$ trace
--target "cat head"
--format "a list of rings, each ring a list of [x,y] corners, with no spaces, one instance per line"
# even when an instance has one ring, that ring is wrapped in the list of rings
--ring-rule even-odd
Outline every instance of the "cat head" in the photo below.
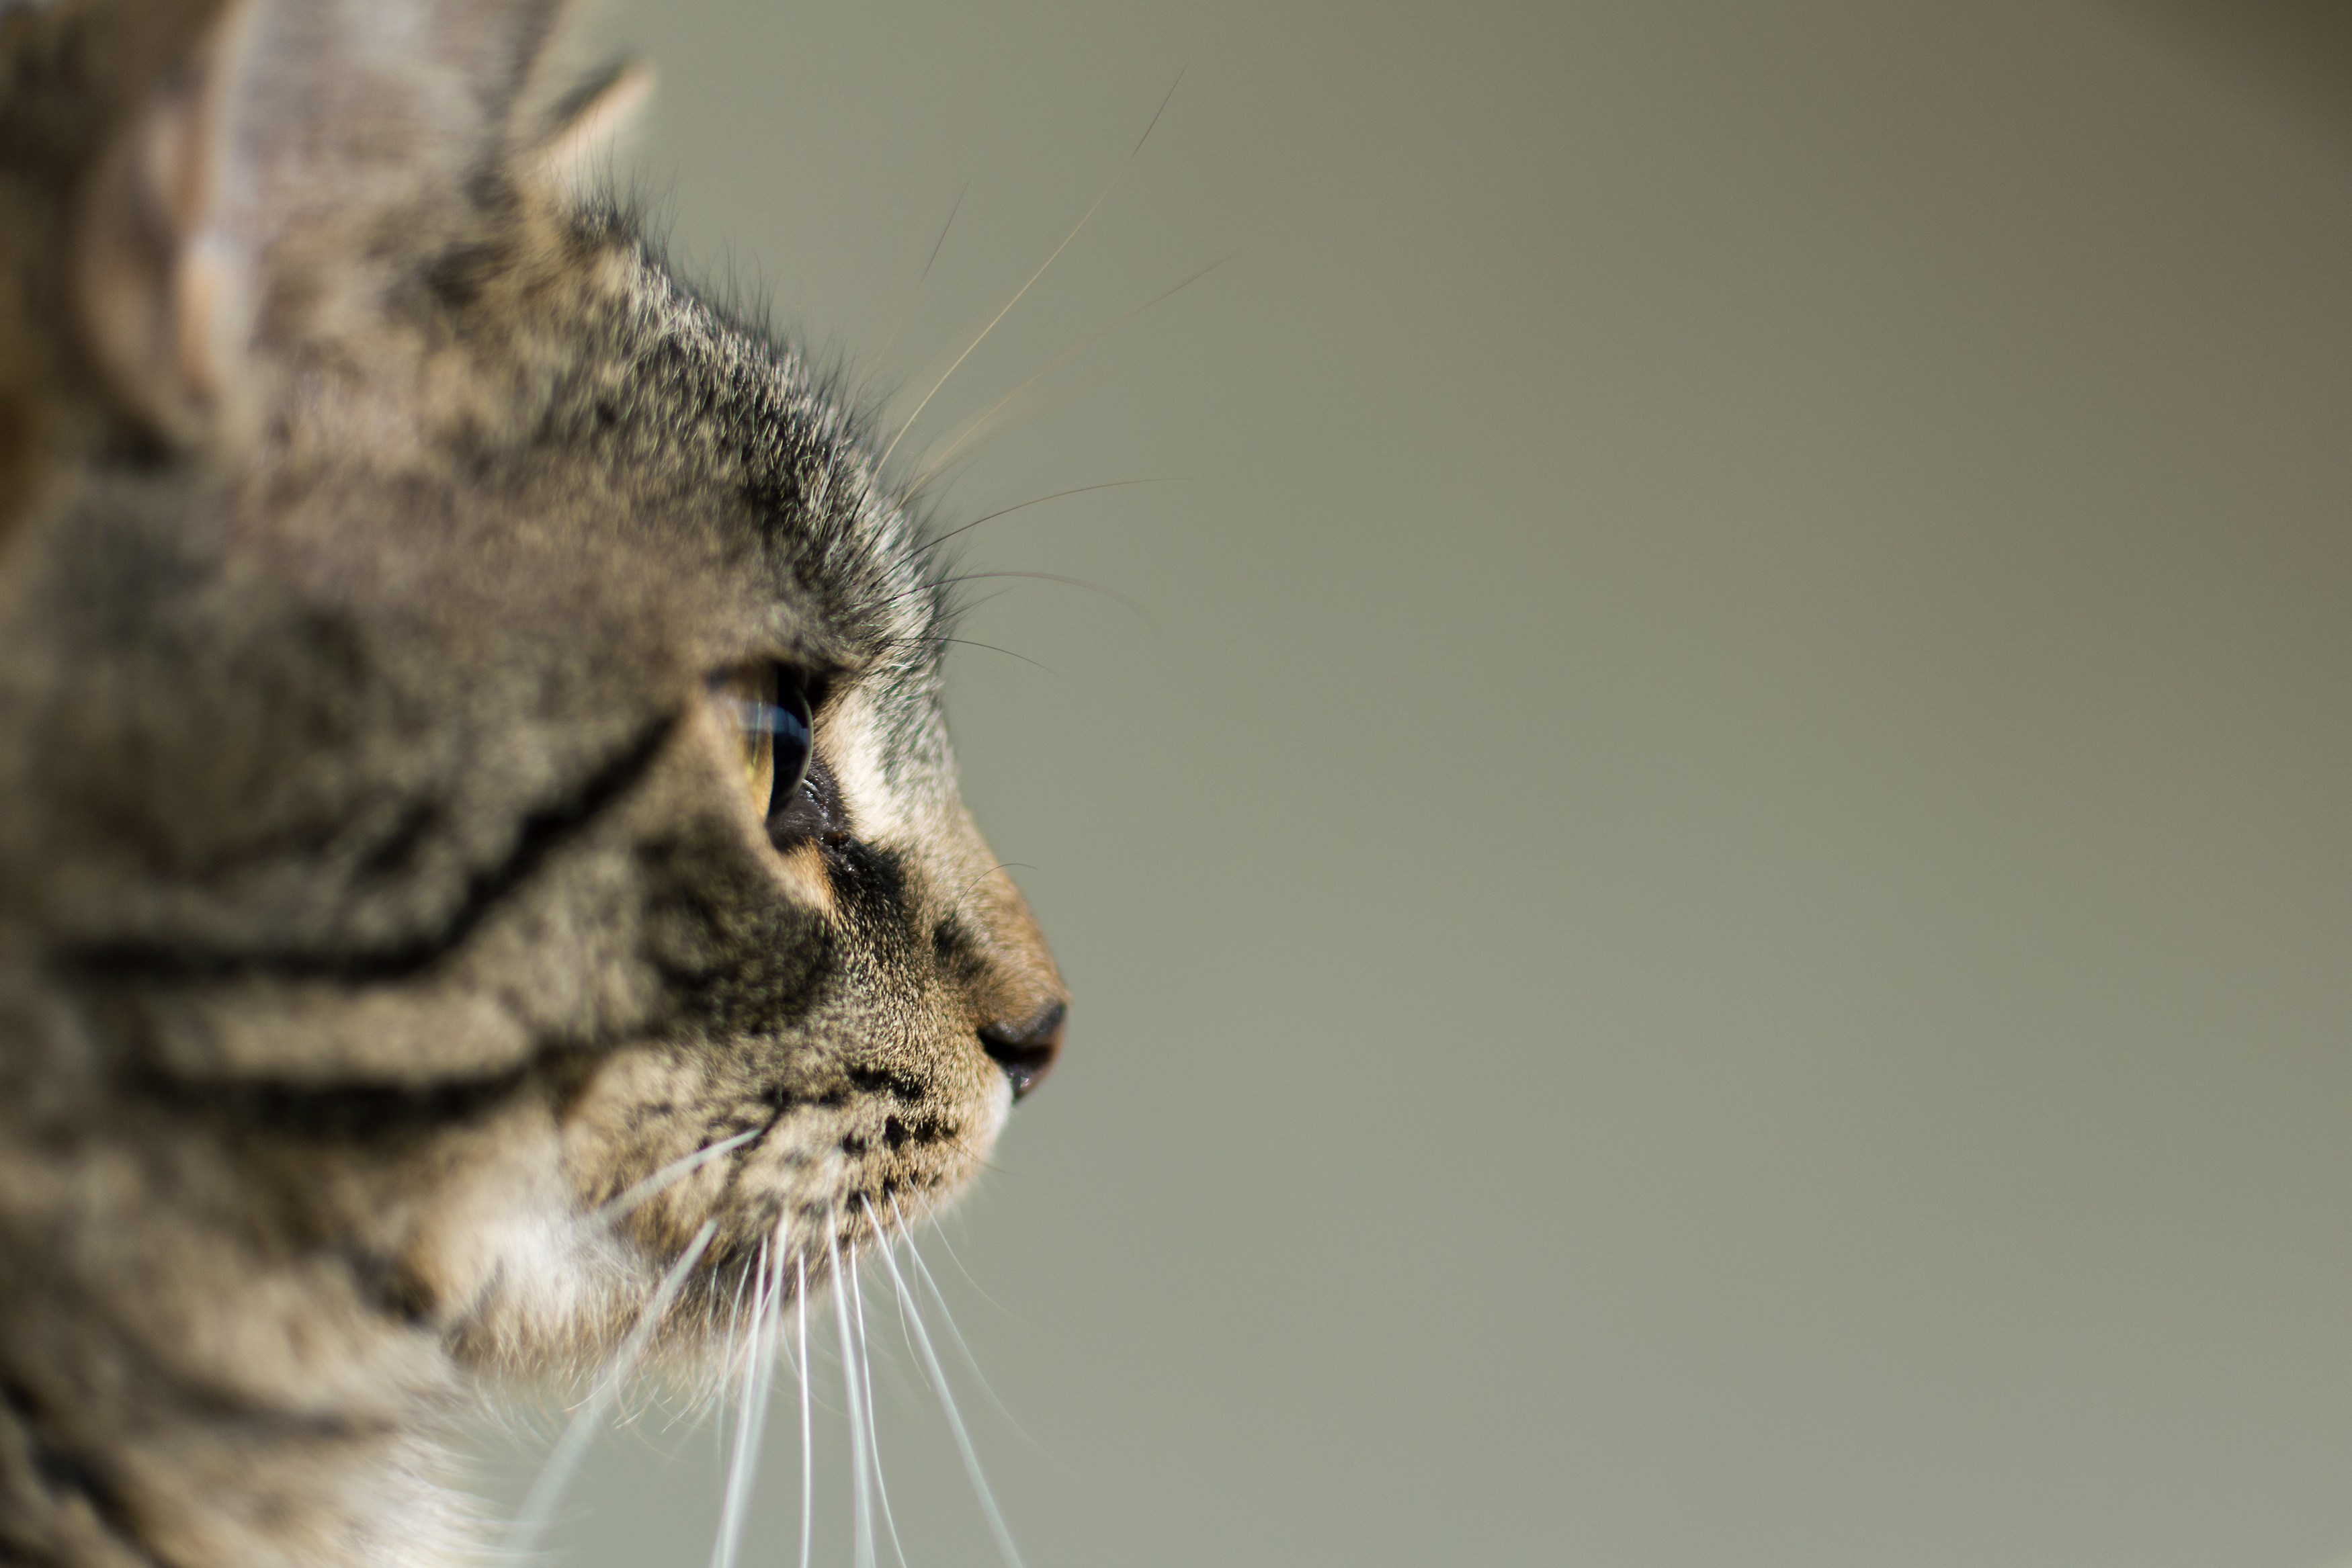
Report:
[[[688,1290],[720,1300],[764,1259],[823,1279],[833,1253],[917,1218],[963,1186],[1058,1048],[1066,993],[1019,894],[961,807],[939,695],[948,608],[937,549],[875,458],[864,417],[789,347],[677,283],[624,212],[578,196],[577,168],[638,78],[624,71],[570,96],[546,86],[554,7],[529,0],[247,0],[235,5],[69,4],[7,11],[0,214],[28,287],[6,309],[0,533],[0,919],[58,1004],[43,1071],[83,1080],[230,1188],[301,1217],[293,1228],[348,1266],[353,1294],[483,1357],[529,1360],[612,1341],[655,1273],[694,1250]]]

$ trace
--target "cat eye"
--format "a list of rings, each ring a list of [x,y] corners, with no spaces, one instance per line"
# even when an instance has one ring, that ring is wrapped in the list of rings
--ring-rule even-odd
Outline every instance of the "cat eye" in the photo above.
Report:
[[[796,798],[808,771],[813,747],[811,706],[799,681],[772,663],[746,665],[712,678],[711,691],[733,744],[734,755],[751,800],[764,820]]]

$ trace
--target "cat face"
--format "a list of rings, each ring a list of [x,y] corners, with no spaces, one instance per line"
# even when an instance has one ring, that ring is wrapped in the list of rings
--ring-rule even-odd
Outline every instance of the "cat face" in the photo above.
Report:
[[[0,922],[23,1028],[18,1075],[71,1084],[68,1165],[114,1150],[137,1192],[72,1222],[112,1225],[173,1305],[141,1335],[169,1375],[205,1337],[190,1321],[299,1276],[299,1319],[352,1323],[355,1343],[481,1365],[593,1357],[636,1319],[653,1278],[691,1254],[674,1337],[692,1339],[757,1270],[792,1290],[956,1193],[1058,1049],[1066,994],[1024,904],[961,805],[939,695],[947,609],[938,555],[875,462],[860,414],[788,349],[676,284],[624,214],[568,200],[561,163],[598,99],[541,114],[532,92],[547,5],[252,3],[235,6],[72,5],[5,16],[20,83],[10,109],[17,265],[61,314],[8,323],[45,369],[0,388],[34,434],[3,494],[21,497],[0,528]],[[265,1350],[216,1373],[265,1402],[305,1385],[300,1354]],[[37,149],[32,135],[78,103],[89,128]],[[20,1176],[37,1140],[19,1124],[0,1144]],[[43,1255],[19,1276],[68,1281],[79,1265]],[[64,162],[67,200],[31,188]]]

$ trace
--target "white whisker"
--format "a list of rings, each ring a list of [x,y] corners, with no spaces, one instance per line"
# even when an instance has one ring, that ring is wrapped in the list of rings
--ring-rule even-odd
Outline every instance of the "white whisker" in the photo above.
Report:
[[[751,1276],[751,1270],[746,1270],[740,1275],[730,1310],[725,1352],[718,1364],[722,1372],[733,1366],[736,1354],[738,1339],[742,1328],[743,1291]]]
[[[758,1136],[761,1129],[754,1128],[696,1150],[660,1167],[583,1218],[581,1224],[591,1228],[610,1225],[694,1170]]]
[[[747,1350],[733,1447],[722,1503],[720,1526],[711,1558],[711,1568],[732,1568],[749,1504],[766,1412],[767,1384],[772,1370],[782,1263],[779,1256],[772,1276],[770,1242],[762,1240],[752,1308],[751,1341]],[[782,1239],[781,1221],[777,1241]]]
[[[810,1370],[807,1339],[807,1286],[804,1257],[794,1257],[797,1281],[796,1299],[797,1337],[796,1355],[799,1376],[802,1483],[800,1554],[800,1568],[811,1568],[813,1538],[813,1455]]]
[[[934,1224],[929,1232],[949,1253],[959,1272],[984,1301],[1000,1312],[1009,1317],[1013,1315],[1011,1311],[994,1298],[961,1261],[944,1224]],[[893,1214],[902,1232],[906,1234],[906,1224],[894,1201]],[[912,1239],[909,1233],[908,1239],[911,1248]]]
[[[897,1532],[878,1447],[878,1414],[874,1396],[871,1369],[871,1351],[858,1272],[853,1266],[849,1280],[858,1351],[858,1374],[862,1390],[866,1421],[867,1448],[871,1461],[876,1494],[879,1503],[884,1529],[900,1568],[908,1568],[902,1544]]]
[[[894,1218],[912,1261],[961,1358],[998,1416],[1034,1448],[1052,1458],[1048,1450],[1031,1435],[993,1390],[980,1365],[979,1360],[961,1334],[943,1292],[894,1205]]]
[[[835,1283],[835,1314],[841,1346],[844,1390],[847,1409],[852,1450],[854,1560],[858,1568],[871,1568],[875,1562],[866,1430],[856,1357],[850,1328],[851,1294],[833,1231],[839,1228],[836,1215],[827,1237]],[[854,1245],[850,1250],[850,1270],[856,1267]]]
[[[950,1389],[919,1312],[919,1309],[890,1251],[885,1248],[880,1252],[908,1321],[914,1330],[919,1354],[950,1427],[975,1492],[1008,1568],[1023,1568],[1019,1553],[988,1483],[967,1429],[955,1406]],[[869,1221],[879,1234],[882,1229],[869,1202],[866,1206]]]
[[[707,1249],[717,1229],[716,1221],[705,1221],[678,1260],[667,1270],[612,1364],[572,1417],[541,1469],[516,1519],[505,1531],[502,1551],[514,1555],[525,1555],[534,1549],[588,1445],[599,1430],[604,1416],[644,1354],[688,1274]]]

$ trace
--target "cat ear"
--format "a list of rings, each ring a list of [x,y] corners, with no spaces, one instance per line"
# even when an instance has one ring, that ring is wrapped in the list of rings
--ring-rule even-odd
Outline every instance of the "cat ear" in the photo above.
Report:
[[[576,192],[587,186],[609,167],[617,151],[632,140],[651,100],[656,78],[650,66],[643,61],[623,61],[565,98],[555,109],[546,132],[522,157],[529,173],[562,190]]]
[[[244,301],[226,297],[222,285],[235,281],[215,236],[207,232],[222,201],[226,82],[220,58],[233,50],[229,26],[201,43],[195,58],[156,89],[128,127],[103,152],[86,192],[74,256],[75,301],[97,359],[137,410],[171,436],[192,438],[222,397],[223,346],[245,317]]]
[[[509,122],[562,8],[560,0],[235,0],[196,56],[154,89],[97,166],[83,207],[76,264],[77,299],[96,355],[123,393],[168,436],[189,441],[251,413],[268,371],[257,335],[278,324],[289,332],[363,329],[419,262],[494,221],[518,148]]]

